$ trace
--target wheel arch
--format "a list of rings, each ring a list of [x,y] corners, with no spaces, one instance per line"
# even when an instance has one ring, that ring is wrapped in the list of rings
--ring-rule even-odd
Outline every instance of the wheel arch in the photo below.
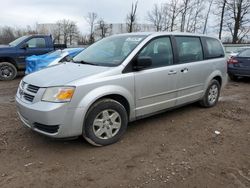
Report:
[[[97,88],[87,93],[83,98],[77,106],[85,110],[83,111],[82,115],[82,119],[81,121],[83,124],[82,130],[85,135],[84,131],[85,131],[84,127],[87,113],[91,107],[92,106],[98,101],[105,98],[109,98],[115,100],[120,103],[124,106],[128,114],[128,120],[131,121],[135,119],[135,113],[134,109],[135,109],[134,99],[130,92],[126,89],[120,86],[104,86]]]
[[[222,77],[220,76],[215,76],[213,79],[217,80],[219,83],[221,87],[222,85]]]
[[[203,98],[209,85],[211,81],[212,80],[214,79],[218,81],[219,82],[221,87],[222,87],[223,83],[223,77],[222,73],[218,70],[215,71],[211,74],[209,75],[205,83],[204,87],[204,91],[202,97]]]
[[[18,68],[17,65],[16,61],[12,58],[10,57],[0,57],[0,63],[7,62],[8,62],[12,64],[17,68]]]

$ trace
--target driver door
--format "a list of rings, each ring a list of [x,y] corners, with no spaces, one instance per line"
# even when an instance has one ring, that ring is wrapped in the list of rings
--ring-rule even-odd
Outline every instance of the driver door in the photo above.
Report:
[[[152,65],[147,69],[135,72],[135,89],[136,97],[135,95],[136,107],[136,117],[145,115],[169,108],[175,106],[176,102],[177,92],[176,88],[178,75],[173,62],[173,52],[170,37],[167,36],[154,39],[146,45],[138,55],[140,57],[146,56],[152,58]]]
[[[50,49],[46,48],[46,42],[44,38],[40,37],[35,37],[37,38],[33,38],[25,42],[27,44],[27,48],[19,50],[19,54],[18,61],[21,63],[25,63],[26,56],[27,57],[33,55],[41,55],[46,53],[50,51],[48,50]]]

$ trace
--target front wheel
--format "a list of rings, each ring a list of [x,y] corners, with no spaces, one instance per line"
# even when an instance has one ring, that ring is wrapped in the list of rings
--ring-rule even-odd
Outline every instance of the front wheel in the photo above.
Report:
[[[16,77],[17,73],[17,71],[16,67],[12,64],[8,62],[1,62],[0,65],[0,80],[3,81],[7,81],[12,80]]]
[[[103,146],[107,145],[112,144],[118,141],[126,131],[128,121],[128,117],[127,112],[123,105],[116,101],[111,99],[102,99],[94,104],[88,111],[85,123],[83,134],[84,138],[91,144],[97,146]]]
[[[209,108],[207,107],[212,107],[216,105],[218,101],[220,94],[220,87],[221,89],[220,83],[216,80],[213,79],[210,83],[203,98],[200,102],[201,106],[205,107]]]

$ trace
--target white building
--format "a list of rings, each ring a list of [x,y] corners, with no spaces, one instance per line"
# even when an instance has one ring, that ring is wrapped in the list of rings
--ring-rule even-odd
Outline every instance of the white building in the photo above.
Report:
[[[126,33],[128,32],[127,28],[127,24],[125,23],[112,23],[110,24],[106,24],[107,30],[106,36],[108,36],[116,34]],[[140,32],[154,32],[155,30],[155,28],[153,24],[136,24],[136,26],[135,31]],[[97,39],[101,37],[101,30],[100,30],[98,25],[96,25],[95,28],[95,38]]]

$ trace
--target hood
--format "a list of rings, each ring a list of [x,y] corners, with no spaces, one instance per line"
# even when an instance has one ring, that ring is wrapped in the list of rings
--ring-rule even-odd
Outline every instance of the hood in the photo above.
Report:
[[[62,86],[67,84],[75,80],[83,78],[87,78],[88,76],[92,76],[99,73],[103,73],[103,72],[108,70],[112,68],[111,67],[107,67],[88,65],[84,64],[68,63],[65,63],[61,64],[49,67],[36,72],[28,75],[24,77],[23,81],[29,84],[30,84],[41,87],[45,87]]]
[[[6,50],[14,49],[14,47],[7,45],[0,45],[0,53],[1,53]]]
[[[0,45],[0,48],[7,48],[11,46],[8,45]]]

